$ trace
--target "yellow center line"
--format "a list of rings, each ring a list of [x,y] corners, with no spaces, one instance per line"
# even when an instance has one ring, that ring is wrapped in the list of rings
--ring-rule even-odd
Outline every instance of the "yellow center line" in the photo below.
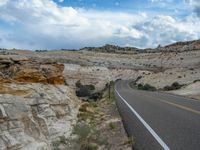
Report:
[[[142,96],[149,97],[150,97],[157,100],[165,103],[176,107],[190,112],[200,115],[200,111],[193,109],[189,107],[184,106],[176,103],[170,102],[166,100],[164,100],[160,98],[151,96],[152,95],[141,93],[136,93]]]
[[[193,109],[189,107],[184,106],[176,103],[170,102],[166,100],[165,100],[155,97],[148,95],[141,94],[143,95],[141,96],[150,97],[154,99],[165,103],[176,107],[190,112],[200,115],[200,111]]]
[[[172,105],[181,109],[189,111],[197,114],[200,115],[200,111],[187,107],[182,105],[170,102],[161,100],[158,101],[161,101],[170,105]]]

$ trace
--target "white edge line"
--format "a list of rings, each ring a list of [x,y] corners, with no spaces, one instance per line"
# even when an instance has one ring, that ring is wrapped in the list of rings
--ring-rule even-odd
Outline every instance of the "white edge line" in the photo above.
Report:
[[[146,128],[152,135],[157,141],[164,149],[165,150],[170,150],[170,149],[165,143],[156,133],[145,121],[134,109],[129,105],[131,104],[128,104],[126,100],[122,97],[116,89],[115,90],[116,92],[123,101],[130,109],[142,123]]]

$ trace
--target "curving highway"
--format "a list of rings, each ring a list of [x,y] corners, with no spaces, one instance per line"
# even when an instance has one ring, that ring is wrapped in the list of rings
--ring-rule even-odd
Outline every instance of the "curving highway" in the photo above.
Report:
[[[134,149],[139,150],[158,150],[162,149],[169,150],[200,150],[200,101],[186,98],[174,95],[164,93],[156,92],[141,91],[132,89],[129,85],[129,81],[118,81],[115,86],[115,94],[119,111],[122,117],[124,124],[126,130],[129,135],[134,137],[135,144]]]

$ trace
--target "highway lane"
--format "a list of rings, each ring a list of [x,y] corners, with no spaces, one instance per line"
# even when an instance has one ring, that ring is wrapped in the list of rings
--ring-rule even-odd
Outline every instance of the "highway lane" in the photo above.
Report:
[[[173,150],[200,150],[200,101],[164,93],[143,91],[135,90],[129,87],[129,81],[117,81],[115,88],[115,93],[117,101],[118,108],[122,117],[125,127],[129,135],[135,137],[135,149],[142,150],[172,149]]]

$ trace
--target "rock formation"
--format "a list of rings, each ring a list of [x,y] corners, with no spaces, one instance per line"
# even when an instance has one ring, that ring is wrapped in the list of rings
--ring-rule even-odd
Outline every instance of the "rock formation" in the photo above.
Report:
[[[27,59],[29,58],[18,57],[14,56],[16,57],[9,56],[11,57],[5,56],[4,57],[0,57],[0,82],[14,82],[39,83],[58,84],[64,84],[64,78],[62,75],[62,73],[64,69],[64,65],[62,64],[55,63],[51,62],[43,62]]]
[[[1,83],[0,90],[0,150],[17,150],[15,149],[29,150],[52,149],[52,142],[59,139],[61,137],[68,138],[72,131],[73,126],[76,122],[79,105],[78,100],[74,93],[74,91],[64,84],[64,77],[61,75],[64,69],[64,65],[56,63],[34,61],[26,58],[9,56],[10,57],[0,57],[0,85]]]

